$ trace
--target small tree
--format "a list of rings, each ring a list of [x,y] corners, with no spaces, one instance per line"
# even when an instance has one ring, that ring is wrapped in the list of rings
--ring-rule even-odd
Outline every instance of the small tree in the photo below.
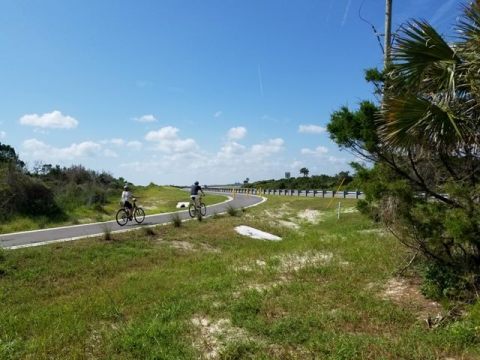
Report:
[[[359,202],[360,207],[382,221],[404,244],[423,256],[426,266],[426,287],[428,294],[439,296],[445,295],[466,296],[477,293],[480,286],[480,113],[479,79],[480,66],[478,61],[480,30],[480,2],[471,2],[457,26],[461,35],[455,42],[447,41],[426,21],[412,21],[403,26],[397,35],[392,52],[392,62],[383,77],[366,75],[375,82],[384,80],[384,84],[375,87],[383,92],[383,103],[381,107],[365,100],[355,112],[344,107],[332,114],[328,128],[331,138],[341,147],[374,164],[373,169],[354,165],[366,195],[365,201]]]
[[[300,173],[303,174],[304,177],[307,177],[309,173],[309,172],[308,168],[304,167],[300,169]]]

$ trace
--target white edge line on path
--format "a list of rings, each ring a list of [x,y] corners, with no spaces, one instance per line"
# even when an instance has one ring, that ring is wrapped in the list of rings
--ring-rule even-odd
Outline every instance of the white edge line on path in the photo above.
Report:
[[[104,233],[98,233],[89,235],[46,241],[8,247],[2,249],[8,250],[12,250],[24,248],[34,247],[57,243],[66,242],[89,238],[98,237],[102,236]],[[136,227],[129,229],[123,229],[110,232],[114,234],[140,230],[142,228],[149,228],[171,224],[171,222],[165,222],[167,223],[148,225],[140,227]],[[261,197],[263,201],[244,207],[245,208],[249,208],[257,206],[264,203],[268,199],[265,197]],[[154,215],[150,215],[148,216],[167,215],[172,214],[183,211],[178,211],[176,212],[162,213]],[[211,205],[220,205],[233,200],[232,196],[228,196],[229,199],[223,202]],[[190,221],[195,219],[185,219],[181,221],[183,222]],[[99,223],[93,223],[96,224],[104,224],[109,222],[101,222]],[[217,213],[217,215],[225,214],[227,212],[220,212],[222,213]],[[213,215],[209,215],[205,218],[211,217]],[[259,197],[261,196],[253,195],[252,196]],[[49,230],[47,229],[41,229],[44,230]]]

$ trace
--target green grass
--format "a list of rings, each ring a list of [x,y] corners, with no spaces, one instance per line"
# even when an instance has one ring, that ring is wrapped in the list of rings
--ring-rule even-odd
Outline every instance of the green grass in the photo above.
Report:
[[[120,198],[121,193],[116,196],[108,199],[108,203],[103,206],[87,207],[89,206],[81,206],[67,211],[67,221],[49,220],[43,216],[33,218],[21,217],[17,217],[7,222],[0,223],[0,234],[20,231],[41,229],[46,228],[65,225],[72,225],[113,220],[117,211],[120,206]],[[144,187],[140,186],[134,188],[133,194],[138,197],[137,204],[143,207],[147,215],[155,214],[165,212],[178,211],[175,207],[178,201],[189,201],[188,192],[176,188],[153,185]],[[208,205],[224,201],[226,197],[207,193],[203,201]]]
[[[448,323],[435,329],[428,329],[418,317],[418,304],[414,301],[395,302],[381,298],[382,288],[409,255],[394,239],[376,232],[364,232],[376,226],[356,212],[344,213],[338,222],[334,209],[326,209],[330,200],[297,198],[271,197],[266,203],[236,217],[223,215],[200,222],[194,221],[185,222],[182,227],[160,226],[148,234],[143,231],[115,235],[115,241],[91,239],[42,247],[0,252],[0,359],[73,359],[96,358],[121,359],[197,359],[214,350],[218,359],[291,359],[308,358],[331,359],[427,359],[452,358],[473,359],[480,357],[480,306],[471,306],[469,315],[456,323]],[[280,242],[259,241],[240,236],[232,229],[242,223],[284,237]],[[314,224],[297,217],[304,209],[319,210],[322,221]],[[297,231],[278,224],[280,220],[299,224]],[[354,206],[354,200],[341,200],[345,208]],[[301,262],[309,255],[311,263]]]

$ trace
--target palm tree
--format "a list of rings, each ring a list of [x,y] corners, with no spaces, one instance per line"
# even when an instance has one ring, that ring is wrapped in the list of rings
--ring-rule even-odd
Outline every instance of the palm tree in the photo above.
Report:
[[[302,168],[301,168],[299,172],[305,176],[303,177],[307,177],[309,173],[309,172],[308,168],[304,167]]]
[[[387,85],[384,96],[383,117],[379,132],[387,144],[408,152],[413,147],[420,147],[422,151],[437,152],[442,155],[455,153],[462,157],[465,153],[478,156],[480,135],[480,4],[476,1],[464,9],[464,16],[457,26],[460,36],[456,42],[448,42],[426,21],[411,21],[401,28],[393,48],[391,68],[387,75]]]

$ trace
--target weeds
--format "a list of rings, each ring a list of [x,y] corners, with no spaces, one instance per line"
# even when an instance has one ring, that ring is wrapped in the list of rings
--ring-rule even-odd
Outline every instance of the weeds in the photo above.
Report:
[[[148,237],[155,236],[156,234],[155,228],[151,227],[142,227],[141,230],[142,235]]]
[[[175,213],[171,215],[171,221],[174,227],[178,227],[177,228],[182,226],[182,219],[181,219],[179,214],[177,213]]]
[[[226,210],[227,214],[233,217],[236,216],[238,216],[239,213],[237,209],[230,205],[229,205]]]
[[[111,228],[106,225],[103,228],[103,240],[106,241],[110,241],[114,240]]]

